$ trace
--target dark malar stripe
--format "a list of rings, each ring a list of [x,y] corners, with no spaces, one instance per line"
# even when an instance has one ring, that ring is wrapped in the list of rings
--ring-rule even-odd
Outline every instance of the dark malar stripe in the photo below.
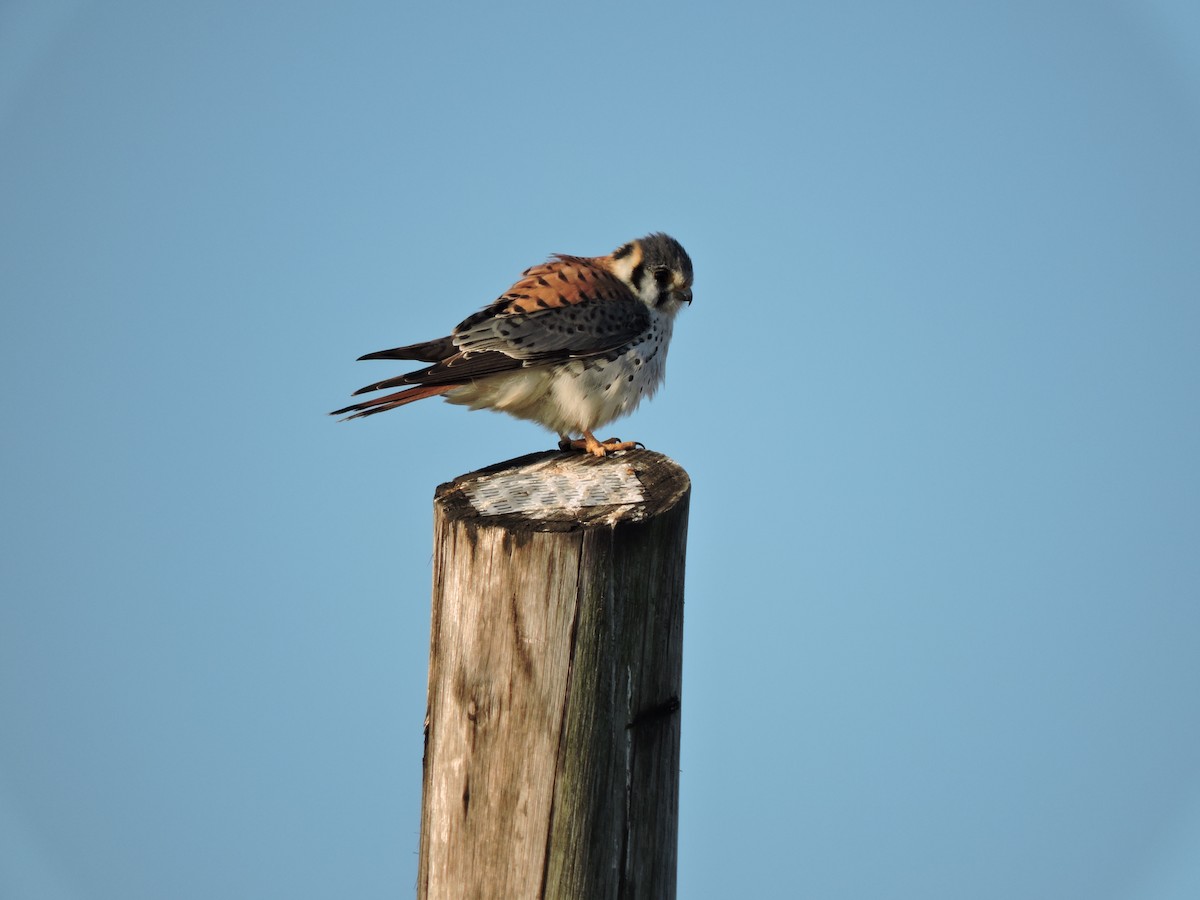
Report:
[[[636,290],[640,291],[640,285],[645,273],[645,265],[642,263],[638,263],[633,269],[631,273],[631,282],[635,289]]]

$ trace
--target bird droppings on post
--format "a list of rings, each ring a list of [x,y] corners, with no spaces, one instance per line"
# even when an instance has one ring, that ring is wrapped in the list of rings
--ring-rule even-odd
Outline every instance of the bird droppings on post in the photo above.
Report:
[[[600,524],[614,525],[620,522],[640,522],[672,506],[691,485],[682,469],[669,458],[653,451],[629,450],[606,458],[561,451],[548,451],[528,455],[473,472],[438,488],[436,499],[454,509],[456,518],[481,525],[498,525],[514,532],[574,530]]]
[[[520,513],[536,518],[577,511],[587,507],[628,505],[643,501],[645,495],[635,470],[627,465],[610,465],[602,468],[571,466],[555,456],[537,463],[481,477],[477,482],[463,486],[463,494],[482,517],[510,513]]]

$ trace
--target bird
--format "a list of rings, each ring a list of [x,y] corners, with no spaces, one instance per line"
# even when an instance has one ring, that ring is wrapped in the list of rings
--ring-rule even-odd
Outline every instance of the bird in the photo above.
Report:
[[[561,450],[582,450],[598,458],[643,446],[638,442],[596,438],[593,431],[632,411],[661,386],[676,313],[692,300],[693,264],[680,242],[663,233],[653,233],[623,244],[607,256],[587,257],[558,254],[524,271],[519,279],[495,301],[462,321],[447,337],[366,354],[359,360],[408,360],[431,363],[426,367],[367,385],[355,392],[354,396],[400,387],[404,389],[358,402],[330,413],[350,419],[364,418],[434,396],[475,409],[491,409],[540,424],[558,434]]]

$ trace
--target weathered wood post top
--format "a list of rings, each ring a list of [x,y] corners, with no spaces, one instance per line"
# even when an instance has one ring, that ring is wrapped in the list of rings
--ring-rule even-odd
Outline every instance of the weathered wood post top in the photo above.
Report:
[[[603,460],[580,453],[536,453],[463,476],[439,488],[435,498],[435,562],[418,895],[430,898],[669,898],[675,895],[684,568],[690,481],[682,468],[661,454],[636,449]]]

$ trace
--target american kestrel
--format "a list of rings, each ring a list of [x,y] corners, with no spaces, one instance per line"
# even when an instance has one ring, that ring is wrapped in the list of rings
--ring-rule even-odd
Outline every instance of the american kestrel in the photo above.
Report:
[[[549,262],[527,269],[516,283],[490,305],[461,322],[448,337],[360,356],[361,360],[417,360],[433,365],[365,386],[355,395],[406,385],[411,387],[337,410],[351,419],[372,415],[438,394],[452,403],[501,411],[542,424],[560,435],[560,447],[585,450],[598,457],[639,446],[634,442],[596,439],[592,431],[635,409],[643,398],[652,396],[663,381],[667,351],[677,311],[692,300],[693,266],[688,254],[676,240],[660,232],[624,244],[608,256],[588,258],[556,254]]]

